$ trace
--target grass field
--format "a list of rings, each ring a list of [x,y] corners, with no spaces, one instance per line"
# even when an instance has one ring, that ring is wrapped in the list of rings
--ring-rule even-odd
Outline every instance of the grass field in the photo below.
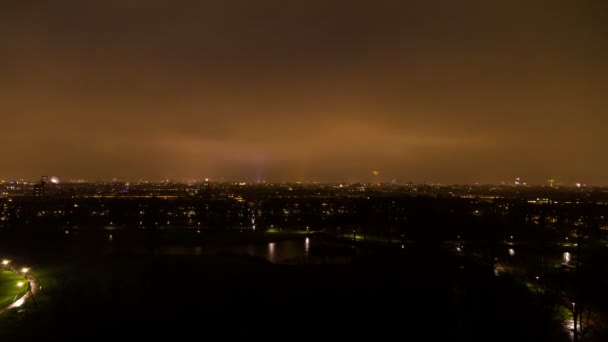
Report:
[[[16,274],[12,272],[4,270],[0,272],[0,308],[4,308],[10,304],[16,299],[18,298],[27,291],[27,282],[23,276]],[[22,283],[21,288],[16,284]]]

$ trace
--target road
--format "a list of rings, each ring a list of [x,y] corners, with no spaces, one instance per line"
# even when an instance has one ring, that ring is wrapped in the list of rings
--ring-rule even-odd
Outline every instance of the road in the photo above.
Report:
[[[37,278],[31,274],[26,274],[25,278],[28,280],[29,286],[29,291],[17,300],[8,306],[0,310],[0,314],[19,307],[25,303],[29,299],[34,296],[37,292],[41,290],[40,284]]]

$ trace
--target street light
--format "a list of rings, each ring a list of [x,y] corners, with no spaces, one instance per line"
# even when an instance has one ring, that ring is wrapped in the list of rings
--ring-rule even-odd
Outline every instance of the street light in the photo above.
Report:
[[[10,262],[10,260],[4,259],[3,261],[2,259],[2,264],[3,266],[7,266]]]
[[[29,272],[30,269],[29,268],[25,268],[25,267],[21,269],[21,273],[25,274]]]

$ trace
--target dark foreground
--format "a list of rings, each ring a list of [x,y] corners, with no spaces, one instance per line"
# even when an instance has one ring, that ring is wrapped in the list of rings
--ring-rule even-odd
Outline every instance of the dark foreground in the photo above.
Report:
[[[527,289],[517,284],[508,277],[496,277],[490,269],[472,262],[430,252],[425,256],[416,251],[417,259],[404,254],[359,257],[351,265],[275,265],[258,258],[230,256],[155,256],[109,255],[67,260],[61,265],[39,265],[39,278],[44,287],[36,302],[29,302],[21,312],[14,312],[0,320],[0,340],[45,340],[104,337],[117,339],[132,336],[138,340],[167,336],[173,339],[184,337],[225,339],[238,337],[271,339],[316,338],[361,339],[470,340],[474,339],[509,341],[517,340],[558,341],[568,339],[557,322],[546,314]]]

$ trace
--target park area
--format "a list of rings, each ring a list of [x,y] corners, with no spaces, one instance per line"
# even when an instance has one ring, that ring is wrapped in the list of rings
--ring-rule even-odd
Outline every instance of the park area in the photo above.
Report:
[[[20,275],[7,270],[2,270],[0,273],[0,309],[1,309],[9,305],[13,302],[20,298],[23,294],[27,292],[27,281],[24,277]]]

